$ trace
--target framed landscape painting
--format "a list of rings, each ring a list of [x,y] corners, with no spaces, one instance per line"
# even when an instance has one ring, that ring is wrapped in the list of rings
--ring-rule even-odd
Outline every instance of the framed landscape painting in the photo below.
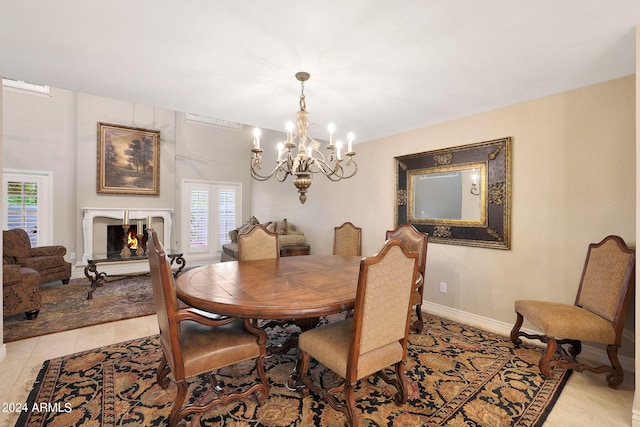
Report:
[[[160,131],[130,127],[98,122],[97,193],[151,195],[159,195],[159,181]]]

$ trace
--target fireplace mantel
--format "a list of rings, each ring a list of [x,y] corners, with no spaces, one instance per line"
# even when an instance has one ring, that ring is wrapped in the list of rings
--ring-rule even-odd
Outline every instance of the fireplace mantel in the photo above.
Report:
[[[83,212],[83,247],[82,264],[87,264],[93,250],[93,243],[94,239],[93,232],[93,223],[95,218],[109,218],[122,220],[125,210],[129,211],[129,216],[130,220],[144,220],[148,217],[161,217],[163,220],[163,226],[164,246],[169,249],[171,240],[172,220],[173,209],[151,208],[142,209],[128,208],[92,208],[86,207],[81,209]]]

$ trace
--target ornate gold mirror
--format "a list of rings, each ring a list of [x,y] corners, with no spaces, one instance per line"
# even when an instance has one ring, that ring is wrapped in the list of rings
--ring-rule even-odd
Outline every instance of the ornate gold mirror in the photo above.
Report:
[[[444,243],[505,249],[510,249],[510,138],[495,140],[451,148],[396,157],[397,194],[396,199],[396,225],[411,222],[418,230],[429,233],[429,242]]]

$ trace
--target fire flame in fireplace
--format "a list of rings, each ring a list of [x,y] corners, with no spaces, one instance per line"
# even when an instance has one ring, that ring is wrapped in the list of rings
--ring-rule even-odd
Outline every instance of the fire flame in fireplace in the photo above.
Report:
[[[138,247],[138,240],[134,230],[133,229],[129,229],[127,235],[127,244],[128,248],[133,249],[137,249]]]

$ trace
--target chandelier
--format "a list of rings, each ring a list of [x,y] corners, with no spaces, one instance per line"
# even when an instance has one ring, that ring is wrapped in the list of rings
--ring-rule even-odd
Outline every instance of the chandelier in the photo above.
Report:
[[[355,175],[357,171],[357,165],[353,158],[355,154],[352,145],[354,137],[353,133],[349,133],[346,152],[342,152],[343,148],[341,140],[335,141],[335,127],[332,123],[328,126],[329,140],[326,150],[328,150],[328,158],[320,151],[321,144],[309,135],[309,129],[316,124],[309,124],[304,92],[304,82],[310,78],[310,74],[305,72],[299,72],[294,75],[301,84],[301,93],[299,101],[300,110],[297,114],[296,130],[294,134],[294,125],[291,121],[286,125],[287,135],[286,140],[277,144],[278,154],[275,167],[268,174],[263,175],[258,172],[262,169],[262,149],[260,145],[260,129],[256,128],[254,132],[254,145],[252,149],[251,174],[254,179],[261,181],[265,181],[273,177],[280,182],[284,182],[290,174],[294,177],[293,183],[298,190],[300,203],[304,204],[307,198],[306,193],[312,181],[312,174],[321,173],[332,181],[338,181],[349,178]]]

